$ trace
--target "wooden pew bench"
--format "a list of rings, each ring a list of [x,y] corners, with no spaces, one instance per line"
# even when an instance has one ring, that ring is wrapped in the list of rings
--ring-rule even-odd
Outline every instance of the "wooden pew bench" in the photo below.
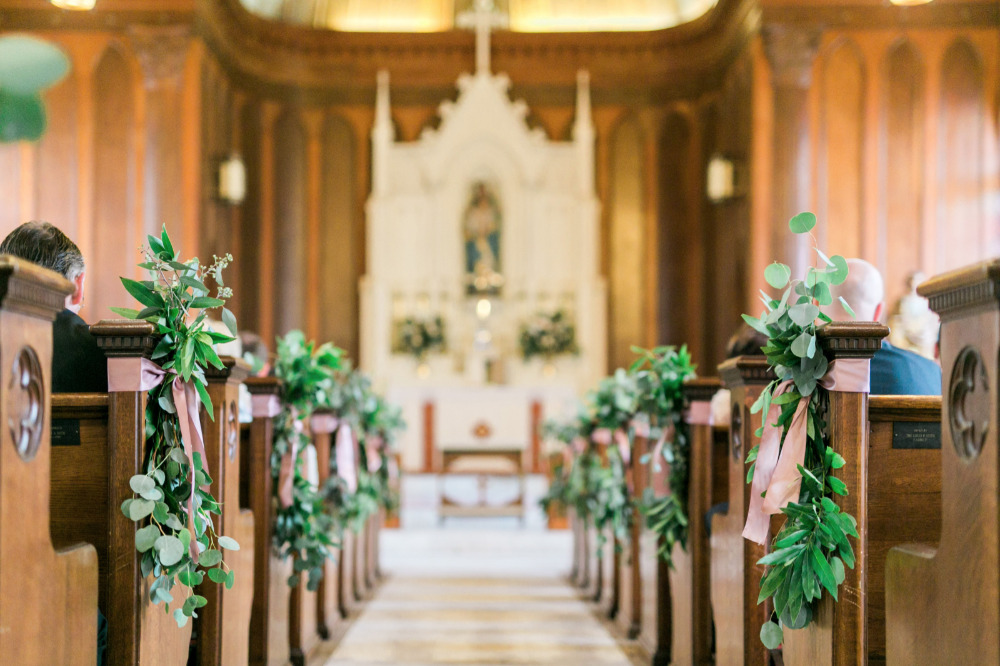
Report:
[[[849,495],[835,498],[839,507],[857,518],[859,538],[853,543],[857,563],[854,569],[847,569],[845,582],[840,586],[839,603],[825,593],[812,623],[802,630],[786,630],[782,652],[785,663],[791,666],[885,662],[885,560],[890,547],[913,540],[925,541],[934,539],[941,521],[940,398],[920,396],[869,396],[863,393],[830,392],[828,420],[830,446],[848,462],[836,475],[847,484]],[[870,322],[833,323],[820,330],[819,341],[829,359],[871,358],[889,329]]]
[[[143,473],[146,456],[145,439],[146,391],[122,391],[106,394],[58,394],[53,396],[52,417],[60,432],[60,445],[53,448],[52,469],[52,542],[57,545],[85,540],[96,546],[100,565],[100,603],[108,622],[107,664],[186,664],[190,648],[193,622],[179,629],[172,616],[164,613],[162,607],[148,602],[149,581],[141,576],[139,554],[135,548],[135,533],[140,526],[121,514],[121,501],[132,496],[128,481],[133,475]],[[144,322],[103,321],[90,328],[108,359],[148,358],[155,345],[152,325]],[[172,594],[176,600],[188,594],[179,583]],[[83,513],[81,507],[92,508]]]
[[[94,538],[50,538],[50,530],[59,531],[59,521],[50,522],[50,506],[62,501],[57,488],[51,487],[50,467],[55,464],[50,440],[52,344],[52,322],[71,290],[70,283],[54,273],[7,256],[0,256],[0,359],[4,360],[4,373],[0,380],[0,413],[4,425],[0,430],[0,664],[76,664],[90,666],[96,662],[99,585],[97,542],[101,535],[91,534]],[[81,522],[101,521],[103,506],[86,503],[76,495],[74,519]],[[81,478],[90,485],[99,485],[100,479]]]
[[[641,573],[641,564],[643,555],[642,538],[644,517],[634,508],[628,538],[620,541],[620,561],[619,607],[616,619],[618,626],[628,639],[634,639],[639,636],[641,629],[643,598],[643,589]],[[648,440],[641,436],[634,436],[630,458],[625,470],[630,498],[640,499],[648,483],[647,474],[648,465],[643,463],[648,447]]]
[[[998,387],[1000,383],[1000,324],[998,320],[1000,285],[1000,261],[992,260],[931,279],[918,289],[942,319],[940,354],[943,368],[942,435],[939,463],[942,497],[941,519],[929,536],[892,548],[886,561],[887,660],[888,664],[1000,664],[1000,489],[998,466]]]
[[[249,663],[254,666],[276,666],[286,664],[290,656],[288,619],[290,591],[286,581],[292,572],[291,563],[276,557],[273,545],[273,529],[274,515],[271,458],[274,431],[273,420],[280,407],[278,400],[282,381],[272,377],[261,378],[249,377],[244,382],[251,394],[253,421],[241,427],[240,454],[240,505],[249,507],[255,518],[254,541],[255,564],[254,571],[254,587],[250,626]]]

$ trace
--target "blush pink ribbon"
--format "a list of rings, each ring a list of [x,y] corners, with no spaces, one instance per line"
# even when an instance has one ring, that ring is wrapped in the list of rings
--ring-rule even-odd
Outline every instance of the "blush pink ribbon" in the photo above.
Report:
[[[675,431],[674,425],[672,423],[664,430],[653,449],[651,456],[650,463],[652,464],[650,485],[653,490],[655,496],[659,498],[665,497],[670,492],[669,481],[669,471],[667,467],[666,461],[663,456],[663,450],[667,442],[673,439]]]
[[[714,425],[714,421],[711,408],[711,403],[707,401],[695,401],[690,403],[685,418],[686,422],[692,425]]]
[[[374,474],[378,472],[382,466],[381,448],[378,442],[380,438],[374,438],[378,441],[374,442],[370,442],[366,440],[365,449],[367,466],[369,473]]]
[[[171,384],[171,392],[181,431],[182,446],[189,461],[191,492],[187,501],[188,529],[191,534],[189,553],[196,565],[198,561],[198,552],[194,520],[193,499],[196,486],[196,473],[194,465],[194,452],[201,456],[202,465],[206,475],[210,475],[208,465],[200,419],[200,398],[193,382],[184,382],[176,375]],[[166,371],[153,361],[139,357],[108,359],[108,380],[109,392],[148,391],[162,384],[168,374],[177,374],[172,371]]]
[[[288,418],[292,419],[294,434],[288,443],[288,449],[282,456],[279,469],[278,482],[278,497],[280,505],[284,508],[288,508],[293,504],[294,494],[294,473],[297,462],[299,438],[304,430],[303,423],[298,417],[297,410],[292,408]]]
[[[350,425],[343,423],[337,431],[335,450],[335,458],[337,466],[337,473],[346,483],[351,493],[356,492],[358,485],[357,456],[355,450],[356,445]]]
[[[280,401],[276,395],[253,395],[251,399],[251,411],[253,418],[272,418],[280,412]]]
[[[775,426],[783,407],[772,404],[767,414],[761,439],[751,488],[749,508],[743,537],[764,546],[767,536],[771,515],[776,514],[791,501],[798,501],[801,484],[801,475],[796,467],[803,464],[807,442],[807,400],[800,400],[782,445],[782,428]],[[868,393],[870,389],[870,359],[839,359],[830,363],[827,373],[820,379],[819,385],[829,391]],[[795,385],[789,380],[779,384],[774,392],[775,397],[793,389]]]
[[[631,445],[627,434],[620,427],[614,431],[613,435],[614,441],[617,446],[619,453],[624,465],[627,467],[630,463],[631,453]]]

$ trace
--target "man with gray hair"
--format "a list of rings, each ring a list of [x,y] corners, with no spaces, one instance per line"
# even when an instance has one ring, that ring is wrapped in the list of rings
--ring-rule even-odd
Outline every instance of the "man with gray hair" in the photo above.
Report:
[[[887,341],[883,341],[881,349],[875,354],[871,363],[871,393],[878,395],[941,395],[941,370],[937,364],[915,353],[894,347]],[[872,264],[860,259],[848,259],[849,274],[847,280],[840,285],[831,287],[836,311],[830,314],[835,320],[849,318],[847,314],[837,303],[838,297],[843,297],[855,312],[854,321],[879,321],[884,313],[884,283],[880,272]]]
[[[56,393],[75,392],[106,392],[108,388],[106,357],[99,348],[86,323],[78,314],[83,304],[86,269],[84,259],[79,249],[61,230],[46,222],[31,221],[21,225],[9,234],[0,245],[0,254],[8,254],[31,262],[58,273],[73,283],[75,292],[66,297],[65,309],[56,316],[53,329],[52,391]]]

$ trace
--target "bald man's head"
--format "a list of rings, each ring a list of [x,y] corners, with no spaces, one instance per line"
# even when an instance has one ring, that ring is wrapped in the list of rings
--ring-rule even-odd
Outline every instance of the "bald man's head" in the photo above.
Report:
[[[850,316],[839,304],[838,297],[843,297],[855,312],[857,321],[878,321],[884,309],[885,292],[883,279],[878,269],[863,259],[847,259],[849,273],[846,281],[840,285],[831,286],[834,303],[827,313],[835,320],[851,320]]]

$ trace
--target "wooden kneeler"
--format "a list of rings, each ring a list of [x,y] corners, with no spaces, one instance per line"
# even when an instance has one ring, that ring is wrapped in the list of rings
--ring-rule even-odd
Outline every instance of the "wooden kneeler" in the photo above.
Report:
[[[254,536],[254,516],[251,510],[242,508],[240,501],[240,467],[239,386],[249,373],[249,367],[244,361],[223,356],[224,370],[209,368],[206,374],[209,395],[214,405],[214,422],[203,410],[202,419],[208,469],[212,480],[212,493],[221,503],[222,516],[214,516],[217,533],[234,538],[240,545],[240,551],[224,551],[226,562],[236,574],[232,590],[207,580],[199,587],[199,593],[209,601],[200,611],[198,621],[197,663],[206,666],[214,664],[244,664],[249,662],[250,625],[254,587],[255,545]]]
[[[998,455],[1000,400],[1000,261],[992,260],[934,278],[918,289],[942,319],[940,355],[943,371],[941,474],[942,478],[942,519],[936,534],[920,543],[892,548],[886,564],[887,663],[897,665],[917,663],[1000,664],[1000,485],[1000,459]]]
[[[769,618],[771,609],[768,603],[757,604],[760,580],[765,568],[755,563],[765,555],[764,547],[744,539],[742,535],[750,497],[750,485],[746,484],[746,455],[760,441],[753,435],[759,424],[759,415],[750,415],[750,408],[765,387],[774,377],[764,356],[741,356],[725,362],[718,367],[723,386],[731,391],[731,418],[728,463],[728,512],[713,515],[711,526],[711,582],[710,587],[716,639],[716,663],[752,666],[767,666],[770,662],[770,655],[759,639],[760,626]]]
[[[98,587],[98,556],[94,546],[79,543],[54,550],[50,534],[50,408],[52,353],[52,322],[72,290],[70,283],[57,274],[8,256],[0,256],[0,360],[4,371],[0,381],[0,501],[0,664],[79,664],[89,666],[96,663]],[[101,507],[80,503],[75,510],[79,518],[100,511]]]
[[[290,652],[288,620],[290,591],[286,582],[291,573],[291,563],[276,557],[273,545],[274,499],[271,466],[273,438],[273,418],[280,411],[279,396],[282,384],[280,379],[249,377],[244,382],[252,397],[253,422],[242,431],[240,461],[241,465],[240,484],[241,505],[249,507],[254,515],[254,588],[250,623],[249,662],[252,666],[279,666],[288,662]]]

